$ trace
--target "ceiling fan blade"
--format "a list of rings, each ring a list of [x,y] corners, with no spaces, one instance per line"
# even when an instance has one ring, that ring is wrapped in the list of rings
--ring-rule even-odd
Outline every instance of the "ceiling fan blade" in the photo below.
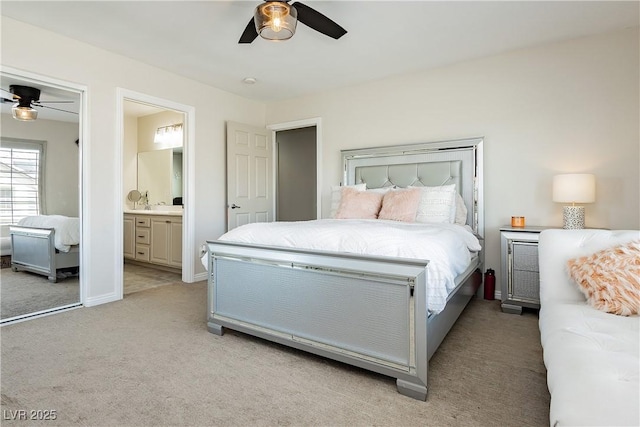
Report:
[[[299,2],[296,2],[291,4],[297,11],[298,16],[297,19],[304,24],[317,31],[335,39],[338,39],[348,32],[339,25],[324,15],[314,9]]]
[[[78,115],[79,113],[71,111],[60,109],[44,105],[38,104],[33,104],[34,106],[44,108],[50,109],[67,113],[74,114]]]
[[[239,42],[237,42],[241,44],[245,44],[252,43],[258,36],[258,34],[256,30],[254,18],[251,18],[243,33],[240,38]]]
[[[2,97],[1,99],[0,97],[0,103],[12,103],[12,104],[17,102],[18,101],[14,100]]]
[[[34,101],[35,104],[41,104],[48,103],[46,104],[55,103],[74,103],[74,101],[69,100],[49,101],[37,100],[39,101]]]
[[[4,89],[0,89],[1,92],[3,93],[2,96],[4,99],[15,99],[13,98],[18,96],[9,91]],[[4,98],[6,96],[8,96],[8,98]]]

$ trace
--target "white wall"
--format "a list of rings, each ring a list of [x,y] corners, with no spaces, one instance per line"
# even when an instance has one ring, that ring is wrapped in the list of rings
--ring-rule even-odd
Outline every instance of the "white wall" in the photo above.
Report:
[[[123,209],[134,209],[135,204],[127,199],[128,193],[132,190],[137,189],[137,159],[138,121],[136,116],[125,116],[123,123],[123,149],[122,153],[123,161]]]
[[[122,159],[116,155],[116,88],[119,87],[194,107],[196,112],[195,143],[195,241],[198,245],[208,239],[216,238],[225,231],[225,121],[230,120],[256,125],[265,125],[265,106],[179,76],[53,33],[2,16],[1,21],[2,51],[2,65],[87,86],[89,136],[86,142],[86,180],[88,197],[82,202],[87,204],[89,215],[84,220],[88,230],[84,249],[90,256],[89,265],[82,265],[89,277],[85,296],[89,305],[105,302],[116,298],[115,269],[121,264],[122,248],[116,246],[113,231],[123,219],[119,209],[123,189],[114,185],[113,175],[122,173],[121,167]],[[196,256],[194,262],[196,272],[204,270]],[[197,255],[199,247],[189,248]]]
[[[24,122],[13,119],[11,115],[1,114],[1,129],[3,137],[42,141],[46,141],[45,154],[45,174],[44,178],[45,198],[45,214],[78,217],[80,213],[79,206],[79,148],[75,142],[79,137],[79,124],[75,123],[41,119],[31,122]]]
[[[553,174],[568,172],[590,172],[597,176],[597,202],[586,206],[587,227],[640,228],[639,41],[636,29],[568,41],[475,60],[425,72],[390,78],[345,89],[269,104],[267,110],[267,124],[274,124],[314,117],[323,117],[323,217],[329,215],[330,187],[341,181],[341,149],[347,149],[484,136],[486,266],[499,271],[499,226],[509,223],[512,215],[525,216],[528,225],[562,227],[562,206],[552,202],[551,187]]]

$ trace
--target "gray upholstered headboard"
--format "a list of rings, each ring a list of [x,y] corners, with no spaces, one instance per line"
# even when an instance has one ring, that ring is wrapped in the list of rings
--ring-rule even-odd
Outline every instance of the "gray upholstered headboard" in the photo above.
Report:
[[[483,196],[482,181],[482,137],[462,140],[350,150],[343,150],[344,178],[343,182],[347,185],[366,183],[368,188],[422,186],[437,186],[455,183],[457,191],[461,194],[468,211],[467,222],[478,235],[484,236]]]

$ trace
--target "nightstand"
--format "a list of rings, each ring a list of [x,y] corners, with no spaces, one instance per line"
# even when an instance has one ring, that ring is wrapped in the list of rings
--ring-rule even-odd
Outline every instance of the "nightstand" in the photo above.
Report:
[[[537,227],[533,226],[519,227],[504,226],[500,228],[501,239],[501,307],[503,312],[517,314],[521,314],[523,307],[534,308],[540,308],[539,287],[538,242],[540,232],[550,227]]]

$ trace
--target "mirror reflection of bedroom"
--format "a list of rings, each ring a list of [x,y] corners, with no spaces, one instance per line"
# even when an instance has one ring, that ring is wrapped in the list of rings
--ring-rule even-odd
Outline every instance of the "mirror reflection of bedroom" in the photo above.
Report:
[[[123,290],[124,295],[181,281],[182,260],[183,168],[184,114],[163,108],[129,100],[124,101],[123,191],[124,199],[123,225],[123,255],[124,259]]]
[[[0,223],[1,238],[0,323],[6,323],[80,305],[80,198],[80,148],[79,143],[80,127],[79,114],[81,97],[79,92],[2,72],[0,79],[2,94],[0,157]]]

